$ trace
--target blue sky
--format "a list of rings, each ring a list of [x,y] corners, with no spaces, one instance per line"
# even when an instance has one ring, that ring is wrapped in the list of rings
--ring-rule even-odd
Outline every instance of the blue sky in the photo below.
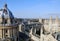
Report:
[[[22,18],[49,18],[50,16],[57,17],[55,16],[60,16],[60,0],[0,0],[0,8],[3,8],[4,3],[7,3],[8,5],[8,7],[12,12],[15,17]]]

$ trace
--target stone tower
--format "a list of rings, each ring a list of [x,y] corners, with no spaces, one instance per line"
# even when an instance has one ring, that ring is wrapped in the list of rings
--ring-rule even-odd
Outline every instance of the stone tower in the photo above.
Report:
[[[49,26],[50,34],[52,34],[52,27],[53,29],[52,25],[52,20],[53,22],[52,17],[51,15],[49,21]]]
[[[58,15],[55,20],[55,32],[58,32],[59,26],[59,20]]]
[[[19,24],[15,23],[14,17],[11,11],[8,9],[7,4],[5,4],[3,9],[0,10],[0,41],[17,41],[18,35],[17,37],[18,33],[18,25]]]

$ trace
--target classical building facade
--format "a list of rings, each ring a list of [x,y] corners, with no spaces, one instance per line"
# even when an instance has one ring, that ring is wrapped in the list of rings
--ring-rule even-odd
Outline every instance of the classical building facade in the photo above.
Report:
[[[11,11],[8,9],[7,4],[5,4],[3,8],[4,9],[0,9],[0,41],[19,41],[17,40],[18,36],[18,24],[15,22],[14,17]]]

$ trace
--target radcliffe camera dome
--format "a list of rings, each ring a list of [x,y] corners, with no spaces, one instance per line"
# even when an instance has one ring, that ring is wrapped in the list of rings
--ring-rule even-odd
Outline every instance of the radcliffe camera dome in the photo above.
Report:
[[[7,4],[5,4],[4,7],[3,11],[4,13],[2,14],[8,14],[8,18],[14,18],[14,17],[11,11],[8,9]]]
[[[5,4],[3,9],[0,10],[0,18],[2,18],[2,21],[6,20],[6,22],[9,17],[11,24],[13,22],[14,18],[14,17],[11,11],[8,9],[7,4]]]

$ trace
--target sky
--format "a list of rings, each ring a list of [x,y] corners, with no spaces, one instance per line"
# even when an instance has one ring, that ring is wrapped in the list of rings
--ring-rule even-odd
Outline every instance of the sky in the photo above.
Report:
[[[50,16],[54,17],[59,16],[60,18],[60,0],[0,0],[0,8],[3,8],[4,4],[7,3],[8,7],[12,12],[15,17],[20,18],[49,18]]]

